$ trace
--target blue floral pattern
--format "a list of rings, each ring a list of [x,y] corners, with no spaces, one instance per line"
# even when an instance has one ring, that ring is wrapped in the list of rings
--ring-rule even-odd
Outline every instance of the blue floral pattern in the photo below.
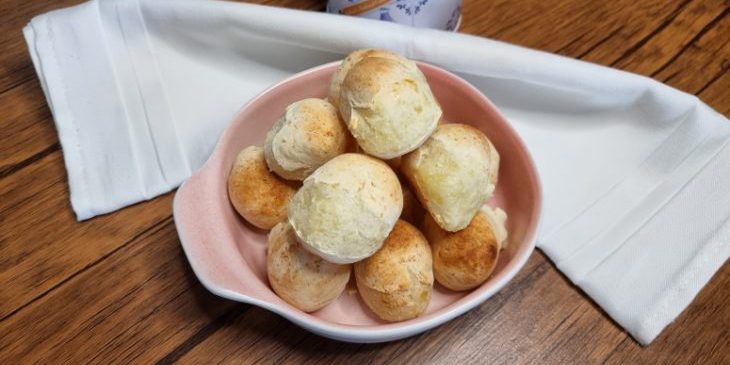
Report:
[[[390,15],[390,11],[388,7],[381,7],[380,10],[380,20],[385,21],[389,21],[394,22],[394,20]]]
[[[455,30],[457,25],[458,25],[458,21],[461,13],[461,4],[454,9],[454,10],[451,15],[451,16],[446,25],[446,30]]]
[[[407,15],[412,16],[419,13],[422,10],[420,9],[430,1],[428,0],[397,0],[395,5],[397,9],[404,11]]]
[[[343,14],[343,9],[351,9],[347,14],[353,15],[365,18],[374,19],[419,27],[427,27],[448,30],[454,30],[459,26],[462,0],[440,0],[436,1],[426,0],[390,0],[386,1],[374,0],[327,0],[327,12]],[[366,5],[368,6],[352,6],[356,4]],[[356,10],[359,14],[351,14]]]

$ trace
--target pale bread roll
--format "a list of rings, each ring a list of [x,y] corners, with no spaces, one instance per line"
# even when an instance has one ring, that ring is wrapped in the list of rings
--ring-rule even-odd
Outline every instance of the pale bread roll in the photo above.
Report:
[[[288,209],[288,218],[299,239],[308,250],[333,263],[351,263],[368,257],[378,250],[399,217],[403,206],[403,198],[399,181],[394,172],[383,161],[361,154],[347,153],[336,157],[323,165],[306,179],[302,187],[292,199]]]
[[[354,264],[354,270],[358,290],[364,302],[377,316],[386,321],[401,321],[414,318],[424,313],[430,300],[434,279],[433,275],[431,249],[425,238],[418,229],[403,220],[399,220],[381,248],[372,256]]]
[[[384,159],[392,159],[413,150],[423,143],[435,129],[442,114],[441,108],[436,101],[426,80],[420,70],[407,67],[400,62],[388,58],[368,57],[355,64],[347,74],[341,87],[339,110],[349,130],[363,150],[368,154]]]
[[[289,105],[286,109],[284,116],[277,121],[267,135],[264,149],[266,161],[270,169],[281,177],[291,180],[302,180],[317,168],[332,158],[345,152],[348,146],[348,133],[347,128],[341,120],[335,107],[324,99],[309,98],[298,101]]]
[[[270,229],[287,217],[287,207],[290,200],[296,192],[295,186],[270,172],[265,161],[263,149],[257,146],[250,146],[240,151],[236,158],[228,178],[228,190],[229,198],[236,211],[248,222],[261,229]]]
[[[414,62],[413,62],[399,54],[390,51],[379,49],[360,49],[350,53],[341,63],[331,78],[328,100],[339,110],[340,91],[343,82],[347,74],[353,66],[365,58],[372,57],[388,58],[402,63],[406,66],[415,70],[417,67]]]
[[[297,240],[294,232],[288,222],[281,222],[275,226],[269,234],[267,252],[267,274],[270,284],[277,295],[290,304],[299,309],[306,312],[311,312],[322,308],[334,300],[343,292],[350,278],[351,265],[341,265],[330,263],[304,249]]]
[[[499,166],[499,155],[487,138],[482,132],[470,126],[459,124],[445,124],[439,126],[430,138],[419,148],[403,157],[401,171],[410,183],[419,199],[424,206],[443,229],[454,232],[466,227],[479,209],[493,194],[497,181]]]
[[[423,228],[423,232],[431,245],[432,250],[434,275],[437,281],[446,288],[458,291],[471,289],[480,285],[488,279],[496,266],[500,249],[498,240],[495,236],[495,230],[490,221],[483,212],[479,211],[466,228],[457,232],[449,232],[442,229],[429,214],[425,217]]]

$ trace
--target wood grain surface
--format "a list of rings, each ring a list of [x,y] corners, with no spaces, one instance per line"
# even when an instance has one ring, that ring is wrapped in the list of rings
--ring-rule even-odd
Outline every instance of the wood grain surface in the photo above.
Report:
[[[494,297],[472,311],[436,329],[409,339],[383,344],[344,344],[313,335],[262,309],[218,298],[207,292],[195,278],[182,252],[171,217],[171,194],[84,222],[76,223],[70,207],[62,151],[20,30],[34,15],[79,2],[75,0],[1,0],[0,5],[0,245],[0,364],[51,363],[285,363],[468,363],[523,364],[557,363],[594,364],[730,364],[730,265],[726,264],[700,293],[693,303],[650,347],[642,348],[553,267],[542,253],[536,252],[515,279]],[[730,115],[730,2],[726,0],[560,0],[464,0],[462,32],[493,38],[646,75],[695,95],[725,115]],[[324,0],[270,0],[257,3],[322,11]]]

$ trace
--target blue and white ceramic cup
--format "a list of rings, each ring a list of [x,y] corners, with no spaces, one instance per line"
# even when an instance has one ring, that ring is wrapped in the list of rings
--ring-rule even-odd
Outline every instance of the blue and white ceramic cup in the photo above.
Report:
[[[416,27],[433,28],[452,31],[457,30],[461,19],[461,8],[462,0],[328,0],[327,11],[331,13],[341,14],[399,23]]]

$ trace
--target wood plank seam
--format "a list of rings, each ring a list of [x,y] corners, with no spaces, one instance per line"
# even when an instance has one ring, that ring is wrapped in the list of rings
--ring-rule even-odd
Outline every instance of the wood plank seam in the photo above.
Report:
[[[6,215],[9,210],[15,209],[19,206],[24,202],[16,202],[15,204],[11,204],[3,207],[0,207],[0,216],[2,216]],[[40,190],[26,197],[27,201],[31,201],[39,195],[41,195],[44,191]],[[42,160],[47,157],[53,155],[54,152],[51,152],[48,156],[42,157],[39,159]],[[34,164],[30,164],[27,166],[31,166]],[[2,318],[0,318],[0,323],[2,320]]]
[[[728,68],[727,64],[723,64],[721,70],[715,75],[696,92],[693,94],[697,95],[701,95],[704,91],[728,72]]]
[[[564,318],[550,331],[546,337],[549,337],[556,333],[561,327],[570,317],[570,315],[569,315]],[[580,307],[584,302],[578,302],[574,307],[569,313],[572,313]],[[580,289],[575,289],[578,290]]]
[[[0,90],[0,96],[5,93],[11,91],[16,88],[21,86],[28,82],[30,82],[35,79],[37,79],[37,77],[35,77],[35,72],[31,73],[27,76],[9,85],[2,90]],[[23,69],[22,67],[21,70]]]
[[[303,343],[308,340],[308,336],[302,336],[292,344],[289,347],[284,353],[277,358],[277,363],[286,363],[286,360],[291,357],[292,353]],[[264,359],[260,358],[255,361],[255,363],[259,363]]]
[[[730,8],[726,8],[724,11],[708,23],[674,55],[666,62],[649,76],[654,77],[665,69],[669,66],[681,56],[685,51],[699,40],[721,20],[727,15]],[[662,81],[667,82],[668,78]]]
[[[628,49],[618,58],[609,64],[611,67],[615,67],[618,63],[622,61],[639,49],[655,36],[671,24],[674,19],[687,7],[692,0],[685,0],[664,20],[660,24],[660,25],[653,30],[646,36],[641,39],[636,43]]]
[[[498,29],[487,36],[487,37],[495,39],[499,34],[503,33],[517,25],[525,23],[531,19],[533,17],[527,17],[529,18],[522,19],[518,19],[518,20]]]
[[[554,341],[550,347],[545,351],[546,354],[550,354],[554,352],[555,349],[570,341],[576,335],[573,334],[569,336],[562,336],[558,341]],[[579,315],[571,322],[568,325],[563,332],[569,332],[569,330],[575,327],[575,326],[584,315],[588,313],[588,309],[585,308],[581,310]],[[571,312],[568,318],[569,318],[576,312]],[[579,305],[578,309],[582,308]]]
[[[417,342],[418,338],[424,335],[422,333],[415,336],[409,338],[405,341],[400,343],[400,344],[394,353],[389,356],[383,363],[392,363],[396,359],[414,346]],[[407,364],[408,358],[404,359]]]
[[[483,313],[487,315],[495,313],[505,306],[508,299],[512,297],[512,295],[518,294],[522,291],[522,287],[529,283],[534,281],[546,273],[551,266],[547,258],[543,258],[546,260],[542,262],[526,274],[524,278],[516,282],[512,285],[508,285],[505,290],[497,293],[494,297],[490,298],[490,301],[495,300],[501,301],[500,305],[495,308],[491,312]],[[442,341],[433,352],[431,357],[432,361],[436,355],[447,345],[447,341]],[[479,307],[478,307],[473,310],[461,316],[467,318],[477,312]]]
[[[25,159],[17,163],[4,167],[0,169],[0,180],[10,176],[15,173],[25,168],[47,156],[61,149],[60,142],[57,142],[52,145]]]
[[[229,324],[234,322],[239,316],[243,314],[251,308],[251,305],[242,304],[225,312],[204,326],[182,343],[155,363],[158,365],[167,365],[175,363],[179,359],[202,342],[220,329]]]
[[[579,41],[583,39],[584,36],[588,34],[587,32],[583,33],[579,36],[570,41],[553,52],[554,53],[559,54]]]
[[[173,296],[166,301],[157,305],[154,309],[133,323],[123,330],[118,332],[108,343],[112,343],[127,333],[131,329],[138,324],[143,322],[153,315],[158,313],[159,309],[165,306],[174,301],[187,292],[194,288],[192,287],[188,287],[183,289]],[[94,360],[98,358],[103,352],[97,352],[96,355],[89,360],[90,363],[94,363]]]
[[[611,358],[613,355],[619,351],[619,349],[624,347],[632,340],[628,337],[626,337],[626,338],[613,348],[611,352],[609,352],[601,363],[601,365],[605,365]]]
[[[152,276],[136,284],[133,289],[122,296],[120,301],[110,303],[96,312],[97,314],[106,313],[98,317],[91,317],[80,324],[81,330],[76,332],[74,335],[69,337],[62,343],[57,344],[51,348],[53,350],[63,346],[75,339],[78,335],[82,334],[85,330],[92,330],[96,325],[105,321],[118,309],[127,303],[127,300],[133,299],[142,288],[155,279],[157,279],[156,276]],[[163,224],[160,228],[150,232],[150,234],[154,234],[167,226],[167,224]]]
[[[86,330],[91,330],[98,323],[103,322],[117,310],[113,309],[107,314],[99,318],[91,317],[80,325],[80,330],[71,336],[51,347],[51,350],[55,350],[66,345],[75,339]],[[166,227],[167,225],[172,223],[172,217],[168,215],[168,217],[154,224],[139,235],[134,236],[142,239],[147,236],[155,234]],[[136,285],[134,289],[126,293],[121,299],[131,298],[149,282],[157,278],[153,276]],[[111,303],[100,310],[96,313],[101,313],[106,311],[114,306],[120,306],[126,303],[125,302],[119,301]],[[122,245],[123,247],[128,245],[135,240],[130,240]],[[85,268],[77,273],[83,273],[87,268]],[[116,248],[114,251],[119,252]]]
[[[219,364],[223,363],[233,355],[240,349],[247,344],[243,343],[239,343],[235,350],[231,352],[221,359],[219,360],[218,364]],[[251,348],[255,348],[255,346],[265,337],[263,336],[258,336],[258,337],[246,347]],[[253,363],[260,363],[261,357],[258,358],[251,362]],[[268,354],[263,354],[260,356],[265,356]]]
[[[165,218],[156,222],[150,226],[123,243],[123,244],[92,262],[55,284],[45,291],[24,304],[13,310],[0,319],[0,323],[14,316],[19,312],[63,285],[87,270],[101,263],[134,241],[143,237],[148,233],[153,233],[164,227],[166,221],[170,222],[172,217],[170,214]],[[154,230],[157,226],[160,229]]]
[[[670,75],[665,79],[661,82],[665,83],[668,83],[677,76],[680,75],[681,71],[677,70],[679,71],[676,71]]]
[[[580,59],[582,59],[588,55],[603,44],[614,36],[624,28],[624,26],[620,26],[611,32],[605,37],[597,42],[597,43],[593,45],[588,49],[580,54],[575,58]]]

